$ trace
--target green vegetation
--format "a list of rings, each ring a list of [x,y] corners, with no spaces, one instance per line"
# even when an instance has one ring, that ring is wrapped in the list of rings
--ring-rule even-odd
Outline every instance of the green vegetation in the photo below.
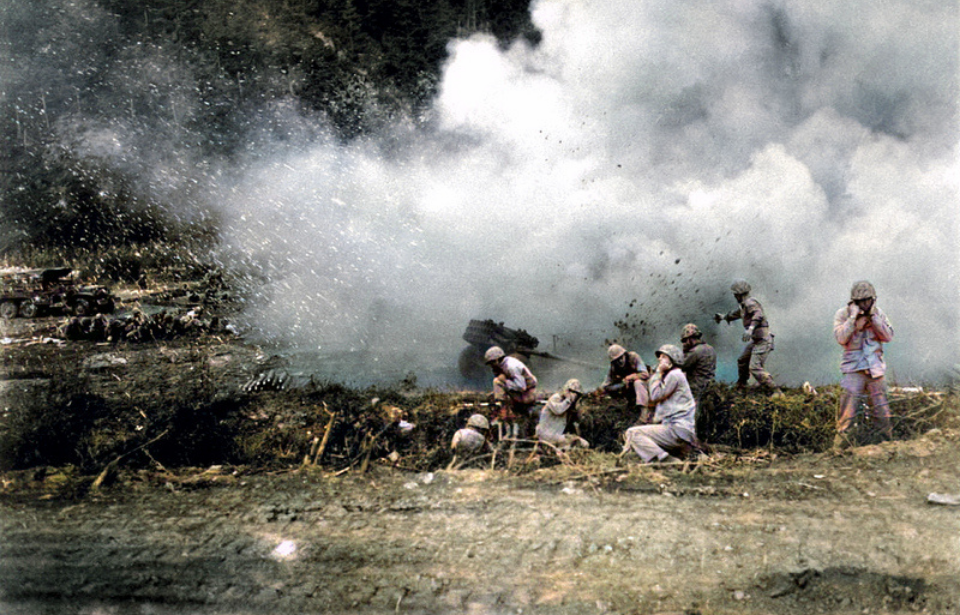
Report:
[[[21,383],[46,373],[68,374],[45,382],[43,390],[7,391],[7,406],[0,421],[0,471],[46,466],[72,466],[89,475],[120,459],[126,468],[171,468],[223,464],[262,469],[298,468],[305,459],[332,472],[399,454],[398,464],[407,469],[434,470],[448,466],[452,457],[448,447],[453,434],[488,397],[481,393],[446,393],[403,386],[360,390],[329,383],[313,383],[303,389],[244,393],[235,374],[211,370],[215,358],[235,351],[216,344],[166,343],[150,361],[142,349],[134,363],[111,369],[109,375],[84,366],[85,352],[76,345],[60,348],[38,346],[21,359]],[[715,451],[748,455],[757,450],[786,454],[828,451],[834,434],[838,389],[832,386],[814,396],[795,389],[773,398],[716,384],[703,404],[697,426],[702,438]],[[952,430],[960,429],[960,405],[956,391],[891,396],[896,439],[912,439],[933,429]],[[608,466],[622,447],[622,433],[638,419],[629,404],[590,397],[582,402],[581,435],[594,446],[589,454],[578,453],[581,465],[590,460]],[[855,438],[864,444],[874,441],[868,424],[863,424]],[[396,422],[401,418],[417,426],[408,434],[401,433]],[[538,465],[560,462],[545,453]],[[329,426],[330,434],[321,451],[318,445]],[[522,472],[529,468],[520,463],[512,470]],[[503,467],[507,457],[501,456],[496,467]]]

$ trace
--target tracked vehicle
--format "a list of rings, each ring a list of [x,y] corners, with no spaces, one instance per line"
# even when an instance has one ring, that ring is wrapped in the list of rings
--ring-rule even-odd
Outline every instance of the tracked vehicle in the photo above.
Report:
[[[596,369],[595,365],[574,359],[558,356],[548,352],[536,350],[540,341],[523,329],[515,329],[507,327],[501,322],[496,322],[489,319],[485,320],[473,319],[469,323],[462,337],[469,345],[461,351],[458,361],[458,368],[461,375],[470,382],[485,381],[490,377],[490,370],[484,363],[483,356],[486,350],[493,346],[499,346],[508,355],[517,355],[524,359],[534,356],[552,360],[576,364]]]

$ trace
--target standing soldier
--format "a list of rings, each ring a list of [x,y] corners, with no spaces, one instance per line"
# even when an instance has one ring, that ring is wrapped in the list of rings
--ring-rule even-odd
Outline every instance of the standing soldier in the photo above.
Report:
[[[888,439],[892,437],[889,405],[886,396],[884,375],[886,367],[883,357],[883,343],[893,340],[894,331],[886,316],[876,304],[875,288],[868,281],[858,281],[851,287],[851,300],[834,315],[834,335],[837,341],[844,349],[840,365],[842,393],[834,447],[839,448],[847,444],[846,433],[855,419],[859,401],[865,394],[869,397],[873,418],[881,434]]]
[[[490,366],[495,376],[493,382],[493,399],[501,405],[497,417],[502,422],[512,426],[512,435],[516,437],[521,435],[518,421],[526,427],[531,421],[530,411],[536,399],[537,379],[523,362],[511,356],[507,356],[500,346],[493,346],[485,352],[484,359],[485,363]]]
[[[642,415],[648,405],[648,393],[646,384],[649,374],[646,366],[637,352],[626,350],[622,345],[613,344],[608,347],[608,355],[610,362],[610,368],[600,388],[606,393],[617,396],[624,396],[633,401]]]
[[[684,326],[681,333],[681,339],[684,356],[681,368],[687,378],[690,388],[699,407],[703,392],[714,382],[716,369],[717,357],[715,349],[710,345],[702,341],[702,333],[696,324],[691,323]]]
[[[717,314],[713,317],[718,324],[722,320],[729,322],[741,319],[745,330],[742,339],[746,344],[738,360],[738,379],[737,386],[742,388],[747,386],[749,376],[752,375],[761,387],[768,392],[778,391],[776,385],[770,374],[763,367],[770,352],[774,350],[774,336],[771,332],[761,304],[757,299],[750,297],[751,285],[744,280],[736,280],[730,288],[740,307],[726,315]]]

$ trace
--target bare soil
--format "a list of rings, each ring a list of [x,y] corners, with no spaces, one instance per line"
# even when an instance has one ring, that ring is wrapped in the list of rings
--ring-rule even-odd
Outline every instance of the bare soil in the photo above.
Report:
[[[64,614],[468,613],[809,614],[957,613],[960,608],[960,509],[926,504],[929,491],[956,492],[960,485],[960,432],[935,428],[916,438],[853,448],[840,453],[784,453],[769,449],[719,453],[680,466],[618,465],[613,454],[589,452],[567,464],[530,463],[522,473],[477,467],[460,470],[409,471],[375,460],[366,473],[292,463],[272,471],[240,465],[197,467],[119,466],[112,479],[96,490],[80,469],[42,466],[3,473],[0,489],[0,612],[11,615]],[[196,364],[190,347],[154,346],[148,351],[89,345],[75,359],[97,377],[103,395],[107,382],[133,378],[142,370],[176,388]],[[45,344],[6,347],[5,387],[44,380],[43,363],[72,350]],[[202,362],[236,383],[256,372],[257,351],[222,340],[207,340]],[[173,372],[151,370],[161,364],[177,367]],[[1,338],[23,333],[6,328]]]

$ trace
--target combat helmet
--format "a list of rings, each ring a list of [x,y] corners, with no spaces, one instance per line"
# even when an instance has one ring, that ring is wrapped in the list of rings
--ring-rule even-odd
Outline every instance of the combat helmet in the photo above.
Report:
[[[572,378],[565,383],[563,387],[564,391],[577,393],[582,395],[583,391],[580,381],[578,379]]]
[[[670,344],[664,344],[655,352],[655,356],[659,357],[662,353],[663,354],[669,357],[675,366],[681,366],[683,359],[683,353],[677,346]]]
[[[611,362],[617,360],[627,352],[625,348],[617,344],[611,344],[608,349],[608,357]]]
[[[472,414],[468,419],[466,425],[469,427],[473,427],[479,429],[489,429],[489,423],[488,419],[484,416],[480,414]]]
[[[851,290],[851,300],[853,301],[871,299],[876,299],[876,291],[872,284],[868,281],[862,280],[854,283]]]
[[[738,295],[741,294],[746,294],[750,293],[752,289],[750,284],[746,280],[740,279],[736,279],[733,283],[730,288],[733,293]]]
[[[685,340],[691,338],[702,338],[702,333],[697,325],[692,323],[687,323],[683,328],[681,334],[681,340]]]
[[[484,357],[484,362],[487,363],[497,362],[505,356],[503,349],[498,346],[492,346],[485,352]]]

